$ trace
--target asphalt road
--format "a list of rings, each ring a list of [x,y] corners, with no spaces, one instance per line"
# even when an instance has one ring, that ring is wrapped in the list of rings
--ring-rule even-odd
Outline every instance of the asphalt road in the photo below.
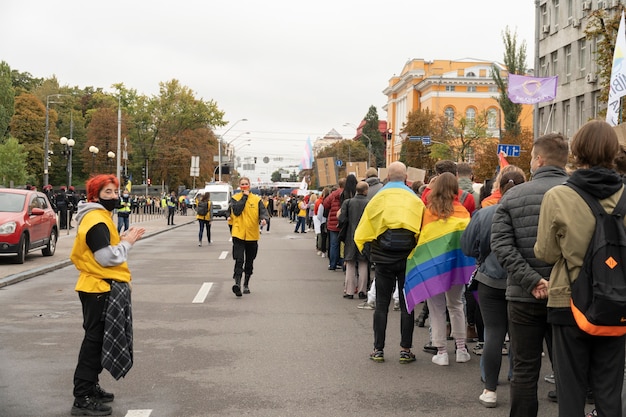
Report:
[[[263,233],[250,287],[252,294],[238,298],[231,292],[233,263],[226,221],[217,219],[212,226],[213,245],[197,247],[197,225],[191,216],[168,228],[163,218],[152,222],[149,237],[139,242],[131,252],[129,264],[133,275],[133,305],[135,340],[135,364],[127,377],[116,382],[105,370],[100,385],[116,394],[112,416],[143,417],[257,416],[481,416],[509,416],[509,384],[506,379],[507,357],[501,375],[497,409],[486,409],[477,402],[482,389],[479,373],[479,357],[473,355],[469,363],[441,367],[430,363],[431,356],[420,349],[428,340],[428,328],[415,328],[414,342],[417,361],[410,364],[399,364],[399,312],[390,311],[384,363],[375,363],[367,359],[373,344],[372,311],[355,308],[360,301],[342,299],[343,273],[327,271],[327,262],[314,253],[314,233],[293,234],[293,225],[284,219],[273,219],[270,234]],[[36,258],[57,264],[53,269],[0,287],[0,417],[68,416],[72,401],[72,377],[82,336],[80,303],[73,289],[78,274],[72,265],[63,266],[64,256],[61,250],[51,259],[32,254],[26,265]],[[545,398],[554,385],[539,381],[540,417],[557,415],[556,406]],[[542,375],[550,373],[546,358]],[[71,247],[70,237],[64,246]]]

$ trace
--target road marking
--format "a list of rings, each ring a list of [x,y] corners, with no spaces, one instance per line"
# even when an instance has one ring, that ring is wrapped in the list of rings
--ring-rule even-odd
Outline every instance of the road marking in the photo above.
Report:
[[[223,260],[224,258],[225,260],[228,254],[228,251],[222,251],[218,259]]]
[[[207,282],[203,283],[200,289],[193,300],[192,303],[203,303],[208,295],[209,292],[213,284],[212,282]]]
[[[145,410],[128,410],[125,416],[126,417],[150,417],[152,411],[151,409],[147,409]]]

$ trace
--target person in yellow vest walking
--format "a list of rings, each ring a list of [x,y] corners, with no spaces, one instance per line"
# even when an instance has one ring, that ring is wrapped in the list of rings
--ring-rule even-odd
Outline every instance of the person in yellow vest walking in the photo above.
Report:
[[[250,192],[250,180],[246,177],[241,177],[239,181],[239,187],[241,191],[233,196],[230,201],[232,226],[233,258],[235,260],[234,273],[233,277],[235,281],[232,290],[238,298],[242,296],[241,285],[242,274],[245,275],[243,293],[250,294],[249,283],[253,270],[253,263],[258,251],[258,241],[260,237],[259,224],[262,226],[266,224],[268,217],[267,211],[259,196]]]
[[[119,201],[119,204],[117,208],[117,216],[118,220],[117,229],[118,233],[122,233],[122,227],[126,232],[129,228],[129,219],[131,211],[131,204],[130,197],[127,191],[124,190],[123,194]]]
[[[207,233],[207,238],[209,245],[211,242],[211,232],[212,210],[210,198],[210,192],[205,192],[207,193],[202,194],[200,199],[196,198],[195,204],[196,208],[196,218],[199,224],[199,241],[198,246],[201,247],[204,228],[206,228]]]
[[[114,401],[114,394],[104,391],[99,384],[99,374],[106,368],[116,380],[126,375],[133,363],[132,328],[132,317],[130,293],[131,274],[127,264],[129,249],[143,236],[145,229],[132,227],[120,236],[112,219],[112,212],[118,203],[119,183],[115,175],[101,174],[86,181],[87,201],[79,204],[76,218],[78,227],[70,257],[79,274],[75,289],[78,293],[82,306],[84,335],[73,380],[74,402],[71,411],[71,415],[110,415],[113,409],[104,403]]]
[[[176,196],[175,191],[171,191],[170,196],[166,198],[167,210],[168,208],[167,217],[168,225],[174,225],[174,216],[177,205],[177,200]]]

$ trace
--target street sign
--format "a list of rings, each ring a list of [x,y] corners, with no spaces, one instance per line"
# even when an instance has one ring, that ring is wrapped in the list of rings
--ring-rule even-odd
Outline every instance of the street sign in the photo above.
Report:
[[[343,165],[343,161],[341,160],[337,160],[336,162],[336,166],[338,167],[342,167]]]
[[[425,145],[430,145],[431,143],[431,137],[429,136],[423,136],[422,139],[422,144]]]
[[[422,139],[422,137],[420,136],[409,136],[409,140],[412,141],[421,141]]]
[[[497,153],[499,156],[503,151],[506,157],[520,157],[521,147],[520,145],[498,144]]]

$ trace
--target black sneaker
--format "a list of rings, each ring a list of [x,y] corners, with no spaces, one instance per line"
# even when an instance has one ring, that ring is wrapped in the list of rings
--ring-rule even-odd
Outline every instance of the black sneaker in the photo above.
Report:
[[[242,295],[242,294],[240,286],[236,284],[232,286],[232,290],[234,294],[238,297],[241,297]]]
[[[114,394],[112,393],[107,392],[98,385],[100,384],[96,384],[94,387],[93,392],[95,398],[99,400],[103,403],[111,402],[114,401]]]
[[[243,294],[250,294],[250,291],[248,286],[246,285],[244,285]]]
[[[382,350],[374,350],[370,355],[370,359],[374,361],[375,362],[384,362],[384,354]]]
[[[425,345],[424,344],[423,350],[425,353],[429,353],[433,355],[436,355],[438,351],[437,347],[433,346],[431,342],[430,342]]]
[[[112,408],[109,406],[104,404],[100,401],[94,397],[90,396],[83,396],[85,397],[75,398],[71,411],[71,415],[76,416],[106,416],[112,414]]]
[[[550,391],[549,391],[547,395],[549,401],[554,402],[558,402],[557,392],[554,390]]]

